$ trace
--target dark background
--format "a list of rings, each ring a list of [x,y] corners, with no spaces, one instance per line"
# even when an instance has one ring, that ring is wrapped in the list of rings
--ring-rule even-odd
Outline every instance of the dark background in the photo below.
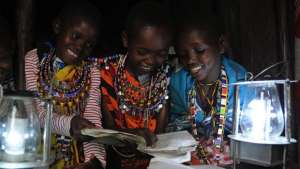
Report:
[[[289,61],[289,64],[293,63],[294,55],[293,44],[294,0],[245,0],[241,1],[237,0],[156,0],[160,2],[166,3],[175,18],[179,16],[190,8],[201,11],[210,10],[221,17],[225,31],[230,43],[230,48],[229,52],[233,58],[243,65],[251,72],[257,73],[270,64],[283,60]],[[26,41],[27,50],[35,46],[37,42],[48,38],[51,33],[51,24],[53,19],[66,1],[62,0],[7,0],[2,2],[0,14],[6,17],[12,24],[15,29],[20,22],[17,18],[18,11],[22,11],[22,5],[31,3],[32,7],[32,13],[30,17],[32,24],[28,23],[31,29],[29,41]],[[111,0],[107,1],[93,0],[89,0],[98,7],[104,17],[104,28],[100,41],[101,47],[97,49],[100,55],[105,55],[114,51],[119,51],[122,47],[120,36],[129,8],[140,0]],[[293,65],[289,65],[287,70],[286,75],[292,77],[293,73],[292,69]]]

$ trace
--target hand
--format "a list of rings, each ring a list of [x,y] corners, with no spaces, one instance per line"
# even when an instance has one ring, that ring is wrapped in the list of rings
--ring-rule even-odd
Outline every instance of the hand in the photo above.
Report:
[[[66,167],[63,168],[66,169],[103,169],[101,162],[95,157],[90,160],[90,161],[82,163],[79,164]]]
[[[156,135],[153,133],[149,131],[150,130],[146,128],[142,128],[140,129],[134,129],[133,133],[137,135],[141,136],[146,140],[147,146],[152,146],[156,143],[157,139]]]
[[[84,162],[86,163],[82,163],[75,165],[69,166],[65,166],[64,169],[92,169],[90,162]]]
[[[96,126],[92,123],[86,119],[83,118],[79,116],[74,116],[71,121],[71,126],[70,133],[73,138],[78,141],[88,141],[92,139],[93,138],[89,136],[85,136],[81,134],[81,130],[87,128],[95,128]]]

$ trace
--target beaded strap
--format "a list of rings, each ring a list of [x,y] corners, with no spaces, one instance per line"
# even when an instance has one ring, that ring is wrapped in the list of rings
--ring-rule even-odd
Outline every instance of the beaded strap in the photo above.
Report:
[[[212,122],[214,127],[216,127],[216,132],[217,130],[216,136],[213,142],[215,148],[214,154],[215,152],[214,160],[218,161],[220,160],[222,144],[223,140],[225,123],[226,119],[227,106],[228,92],[228,80],[226,72],[224,66],[221,66],[221,72],[220,77],[221,79],[219,85],[220,95],[217,95],[217,103],[220,107],[219,111],[214,112],[217,119],[217,122]],[[197,93],[194,85],[188,94],[189,96],[189,109],[190,113],[189,118],[191,120],[192,124],[192,133],[197,140],[200,140],[199,135],[197,128],[196,121],[196,116],[197,112],[205,112],[200,108],[202,107],[197,106],[196,99]],[[197,150],[198,157],[207,164],[211,164],[207,157],[207,153],[201,143],[199,143]],[[213,109],[213,107],[211,111],[215,110]],[[211,130],[214,131],[214,129]]]

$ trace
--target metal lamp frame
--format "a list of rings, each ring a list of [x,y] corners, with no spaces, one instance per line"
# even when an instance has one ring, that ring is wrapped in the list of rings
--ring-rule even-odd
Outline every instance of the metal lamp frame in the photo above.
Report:
[[[248,138],[243,137],[239,131],[239,127],[240,123],[239,119],[240,115],[240,103],[235,103],[234,112],[233,130],[232,135],[228,135],[228,137],[232,140],[233,146],[233,168],[236,169],[236,165],[240,162],[240,142],[245,142],[257,144],[280,145],[284,146],[283,157],[283,169],[287,168],[286,167],[286,163],[287,145],[298,142],[293,138],[291,138],[291,103],[291,83],[296,81],[292,81],[288,79],[284,80],[275,80],[253,81],[248,81],[233,83],[230,85],[234,85],[234,91],[235,101],[239,101],[239,89],[240,85],[254,84],[258,84],[271,83],[283,85],[284,101],[284,136],[277,137],[279,138],[275,140],[267,140],[269,141],[261,140],[262,141],[256,140],[252,140]]]

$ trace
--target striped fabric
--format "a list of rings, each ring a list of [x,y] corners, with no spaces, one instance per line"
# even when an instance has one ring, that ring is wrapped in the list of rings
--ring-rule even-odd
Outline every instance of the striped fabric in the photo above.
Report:
[[[90,121],[98,127],[102,129],[102,124],[101,120],[102,116],[100,108],[100,92],[99,88],[100,84],[100,73],[97,68],[93,67],[91,70],[91,86],[87,103],[83,116],[86,119]],[[37,91],[37,78],[39,59],[38,60],[37,48],[28,52],[25,57],[25,71],[26,85],[26,89],[32,91]],[[67,116],[58,114],[54,112],[51,122],[52,128],[52,133],[68,136],[70,136],[70,126],[71,120],[73,116]],[[85,161],[90,160],[94,155],[101,161],[104,168],[106,164],[105,157],[105,151],[104,146],[96,143],[87,143],[86,141],[83,145],[84,147],[84,151]],[[38,102],[38,107],[39,117],[41,121],[41,124],[44,124],[46,112],[44,108],[40,102]]]
[[[117,64],[113,62],[109,64],[109,69],[103,68],[101,70],[101,85],[102,101],[103,103],[106,107],[109,112],[112,113],[113,119],[114,117],[116,127],[121,128],[145,128],[144,123],[144,119],[142,115],[140,116],[138,115],[134,116],[128,113],[122,114],[119,108],[119,104],[116,93],[114,87],[114,78],[116,75],[117,68]],[[138,80],[137,80],[127,71],[125,71],[126,76],[132,85],[136,87],[140,87],[141,86]],[[147,127],[150,131],[154,132],[156,128],[157,122],[155,117],[151,116]]]

